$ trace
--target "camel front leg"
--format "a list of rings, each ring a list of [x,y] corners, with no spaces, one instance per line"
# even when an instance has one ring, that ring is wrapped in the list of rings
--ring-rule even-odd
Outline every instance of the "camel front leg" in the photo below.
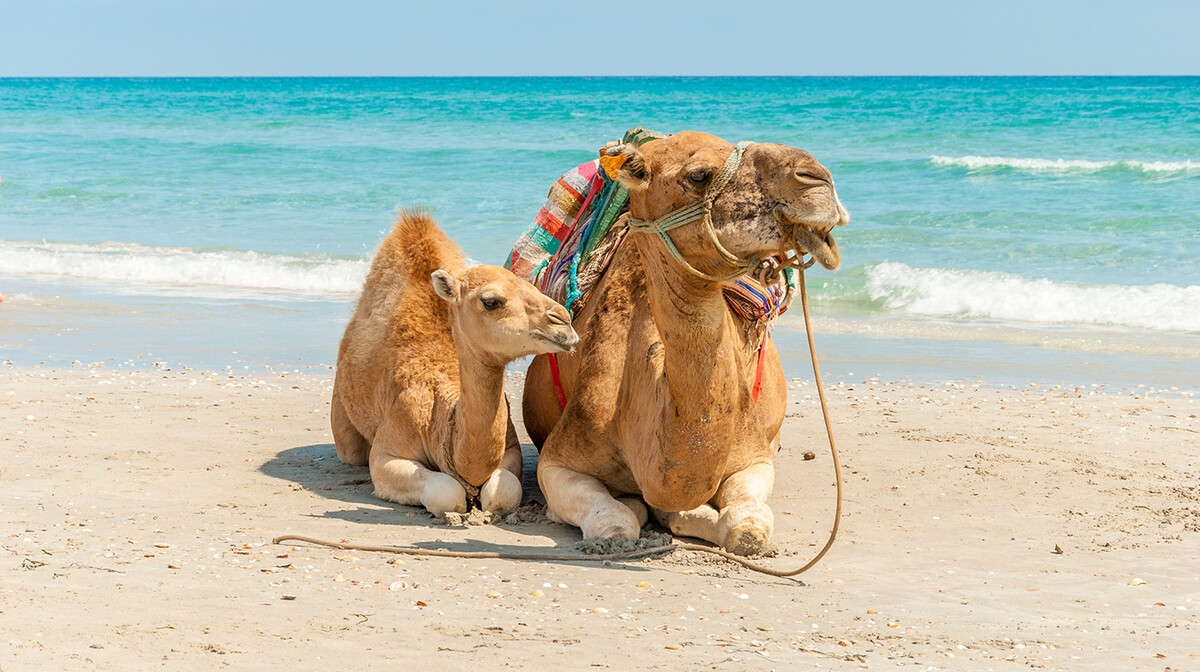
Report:
[[[727,477],[718,489],[713,501],[716,506],[705,504],[689,511],[673,512],[652,509],[656,519],[676,536],[689,536],[712,542],[733,553],[741,555],[753,555],[763,551],[773,529],[773,513],[765,503],[773,490],[773,464],[757,464]]]
[[[480,489],[480,504],[483,510],[500,515],[506,514],[514,510],[520,505],[522,497],[522,487],[521,483],[523,464],[519,439],[510,418],[508,423],[506,443],[506,448],[499,466]]]
[[[773,463],[759,463],[728,476],[718,489],[713,501],[719,512],[717,535],[719,544],[727,551],[740,555],[756,555],[764,550],[773,530],[773,513],[766,503],[773,490],[774,474]]]
[[[652,509],[653,514],[660,524],[670,530],[673,535],[677,536],[698,538],[719,545],[723,542],[719,530],[719,513],[712,505],[704,504],[694,509],[680,512],[675,512]]]
[[[422,505],[436,517],[444,518],[447,512],[467,513],[466,491],[457,480],[446,474],[428,469],[417,461],[379,452],[372,452],[370,464],[370,473],[376,496],[405,505]]]
[[[620,537],[628,539],[639,538],[642,521],[631,507],[611,496],[607,487],[599,480],[594,477],[553,464],[544,458],[539,462],[538,475],[539,484],[547,501],[548,513],[553,518],[580,528],[585,538],[605,538]]]

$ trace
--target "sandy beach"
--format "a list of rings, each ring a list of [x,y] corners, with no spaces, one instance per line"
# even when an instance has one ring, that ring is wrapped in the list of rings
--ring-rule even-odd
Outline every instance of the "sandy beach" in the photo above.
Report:
[[[1093,2],[905,3],[570,4],[471,2],[464,12],[419,2],[111,2],[6,2],[0,37],[0,672],[177,670],[467,672],[822,670],[1200,672],[1200,131],[1200,2],[1141,3],[1135,11]],[[445,333],[442,305],[392,299],[446,270],[500,264],[567,307],[580,340],[581,383],[563,390],[580,433],[562,433],[562,463],[585,460],[595,437],[660,436],[666,485],[686,489],[690,459],[744,468],[754,427],[779,392],[771,356],[758,360],[752,402],[739,395],[751,378],[735,350],[769,331],[789,388],[772,497],[773,537],[756,562],[784,573],[809,563],[840,524],[838,540],[811,571],[785,579],[691,547],[640,559],[601,558],[596,550],[664,544],[671,536],[652,522],[637,540],[583,540],[580,529],[550,521],[536,477],[539,456],[520,420],[529,356],[510,363],[504,384],[524,454],[522,506],[504,518],[478,512],[445,518],[376,498],[368,470],[339,461],[329,423],[335,362],[357,304],[396,312],[385,339]],[[441,292],[454,313],[484,309],[450,331],[463,352],[512,354],[514,329],[544,350],[551,311],[526,297],[496,313],[504,280]],[[382,247],[404,212],[434,217],[465,263],[432,238]],[[811,259],[794,290],[745,282],[780,278],[771,255]],[[844,478],[836,479],[819,392],[827,390]],[[638,463],[638,455],[605,455],[601,445],[593,473]],[[813,380],[808,344],[814,334],[825,386]],[[675,420],[637,405],[674,399]],[[376,258],[395,261],[395,273],[371,272]],[[456,440],[439,420],[423,434]],[[419,557],[378,548],[460,553]],[[461,420],[476,411],[437,401]],[[369,277],[391,291],[363,295]]]
[[[367,470],[338,463],[326,421],[332,376],[328,369],[279,370],[260,376],[161,367],[132,371],[85,365],[53,369],[10,365],[0,368],[0,433],[3,443],[0,564],[0,669],[324,669],[348,663],[367,669],[412,662],[444,669],[704,669],[1189,670],[1200,666],[1200,406],[1188,392],[1145,389],[1014,387],[867,380],[828,390],[847,480],[842,534],[825,560],[799,579],[773,579],[706,555],[678,552],[665,558],[624,563],[427,559],[270,542],[284,532],[363,543],[471,550],[535,549],[574,553],[579,531],[544,521],[455,527],[437,523],[423,511],[373,498]],[[794,378],[773,499],[777,525],[769,564],[787,569],[805,562],[825,540],[834,507],[833,473],[813,384]],[[537,500],[533,447],[526,446],[526,501]],[[519,404],[520,373],[510,373],[510,397]]]

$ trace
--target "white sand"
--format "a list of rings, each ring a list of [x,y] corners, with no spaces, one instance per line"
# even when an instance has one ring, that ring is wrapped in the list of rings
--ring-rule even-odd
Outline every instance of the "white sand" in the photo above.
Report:
[[[96,669],[373,669],[414,663],[439,669],[941,669],[1200,670],[1200,403],[1172,391],[1025,388],[1020,390],[866,383],[830,390],[845,467],[847,497],[841,537],[824,561],[798,581],[764,577],[708,556],[686,554],[623,564],[418,559],[269,542],[283,532],[362,542],[478,550],[573,550],[579,531],[556,524],[450,527],[435,524],[425,512],[374,499],[365,470],[338,463],[326,422],[331,376],[275,375],[265,380],[191,371],[119,371],[84,367],[55,370],[0,368],[0,522],[0,670]],[[797,567],[824,542],[833,508],[832,470],[812,385],[797,383],[777,465],[775,567]]]

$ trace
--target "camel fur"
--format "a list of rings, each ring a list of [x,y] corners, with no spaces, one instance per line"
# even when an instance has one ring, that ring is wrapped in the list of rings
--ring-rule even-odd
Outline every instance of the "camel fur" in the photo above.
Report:
[[[463,254],[428,215],[405,211],[381,245],[373,261],[360,298],[340,345],[331,406],[331,423],[338,457],[347,464],[368,465],[376,496],[403,504],[423,506],[436,516],[467,512],[467,490],[459,479],[479,489],[479,502],[485,511],[502,514],[519,506],[521,495],[522,456],[503,390],[504,367],[514,359],[532,354],[569,352],[578,339],[566,309],[505,269],[493,266],[466,267]]]
[[[700,537],[741,555],[762,552],[771,534],[774,516],[766,503],[773,489],[773,464],[787,401],[783,371],[772,339],[758,340],[726,306],[720,283],[687,272],[656,235],[630,232],[586,306],[573,320],[582,340],[573,354],[556,356],[568,403],[563,411],[558,406],[545,356],[534,359],[527,374],[523,410],[527,431],[540,450],[538,477],[551,516],[581,528],[585,537],[636,537],[651,512],[676,535]],[[783,145],[755,144],[746,149],[737,173],[712,206],[713,226],[722,245],[744,261],[760,260],[798,247],[829,269],[840,264],[840,254],[830,232],[850,218],[838,199],[829,171],[805,151]],[[704,196],[706,186],[733,151],[733,144],[711,135],[685,132],[638,147],[623,146],[626,159],[617,177],[630,191],[630,215],[652,221]],[[730,271],[698,223],[687,223],[669,234],[682,257],[697,270],[716,276]],[[760,342],[765,350],[760,395],[756,403],[751,396]]]

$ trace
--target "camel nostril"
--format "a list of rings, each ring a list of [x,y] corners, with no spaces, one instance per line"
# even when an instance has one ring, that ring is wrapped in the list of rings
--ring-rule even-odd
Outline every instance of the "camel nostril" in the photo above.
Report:
[[[818,176],[803,170],[799,170],[794,173],[794,178],[803,186],[810,187],[827,186],[829,181]]]
[[[570,318],[566,311],[561,309],[559,310],[552,310],[547,312],[547,318],[550,323],[559,326],[565,326],[570,324]]]

